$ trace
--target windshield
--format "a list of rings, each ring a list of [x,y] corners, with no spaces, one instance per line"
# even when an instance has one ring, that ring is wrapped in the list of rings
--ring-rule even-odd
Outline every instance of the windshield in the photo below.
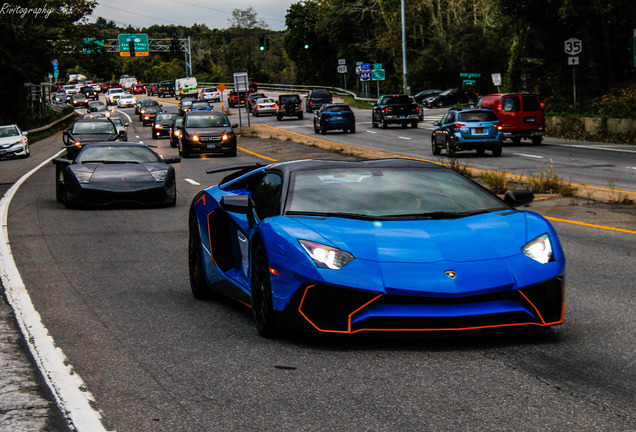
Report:
[[[399,96],[394,96],[387,98],[383,98],[382,103],[385,104],[391,105],[398,104],[408,104],[413,102],[412,98],[410,96],[404,95],[397,95]]]
[[[171,121],[177,116],[176,114],[164,113],[162,114],[158,114],[156,118],[157,123],[158,122],[163,121]]]
[[[124,126],[122,119],[118,117],[111,118],[111,119],[116,126]]]
[[[88,146],[83,149],[76,159],[76,163],[140,163],[161,162],[157,155],[148,148],[143,146],[103,146]]]
[[[73,134],[116,134],[117,132],[114,124],[111,122],[100,121],[102,122],[79,122],[74,124],[72,131]]]
[[[19,135],[17,128],[14,126],[8,126],[4,127],[0,127],[0,138],[3,138],[17,136]]]
[[[421,219],[454,218],[491,211],[508,210],[507,206],[498,199],[469,181],[449,170],[418,168],[349,168],[343,169],[311,170],[292,173],[288,199],[286,206],[286,214],[334,215],[392,219]]]
[[[206,109],[210,108],[210,105],[206,102],[195,102],[191,104],[191,107],[193,110],[198,109]]]
[[[351,110],[349,106],[343,105],[337,105],[335,106],[330,106],[324,107],[323,111],[326,112],[351,112]]]
[[[186,120],[186,127],[191,128],[197,128],[220,127],[229,127],[230,125],[228,118],[224,115],[197,115],[195,116],[188,116]]]

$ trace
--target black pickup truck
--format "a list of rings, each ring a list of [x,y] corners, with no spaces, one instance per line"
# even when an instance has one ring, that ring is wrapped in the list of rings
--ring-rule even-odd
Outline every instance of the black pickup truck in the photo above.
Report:
[[[420,119],[420,106],[415,102],[411,96],[403,94],[394,94],[392,95],[382,95],[373,106],[372,115],[372,127],[377,128],[379,124],[383,128],[387,128],[389,124],[396,123],[401,124],[404,128],[409,124],[414,128],[418,128],[418,123]]]

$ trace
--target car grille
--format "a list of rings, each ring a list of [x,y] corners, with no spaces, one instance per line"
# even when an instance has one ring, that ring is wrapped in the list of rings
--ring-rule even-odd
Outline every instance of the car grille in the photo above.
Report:
[[[543,326],[560,324],[563,320],[563,285],[560,277],[519,290],[506,290],[488,294],[454,297],[423,297],[373,293],[320,284],[307,286],[292,303],[299,313],[312,327],[321,332],[354,333],[365,331],[453,331],[530,325]]]

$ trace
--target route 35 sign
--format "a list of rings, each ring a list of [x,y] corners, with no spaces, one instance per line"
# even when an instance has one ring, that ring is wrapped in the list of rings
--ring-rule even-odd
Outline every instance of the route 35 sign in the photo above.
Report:
[[[575,56],[581,53],[582,49],[582,41],[578,39],[574,38],[570,38],[564,42],[565,53],[570,56]]]

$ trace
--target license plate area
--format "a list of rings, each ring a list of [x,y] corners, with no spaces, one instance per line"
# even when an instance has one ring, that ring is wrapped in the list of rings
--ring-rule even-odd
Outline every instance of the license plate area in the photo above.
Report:
[[[536,121],[536,118],[534,117],[527,117],[523,120],[528,123],[532,123]]]
[[[479,134],[484,134],[485,132],[485,128],[474,128],[474,133]]]

